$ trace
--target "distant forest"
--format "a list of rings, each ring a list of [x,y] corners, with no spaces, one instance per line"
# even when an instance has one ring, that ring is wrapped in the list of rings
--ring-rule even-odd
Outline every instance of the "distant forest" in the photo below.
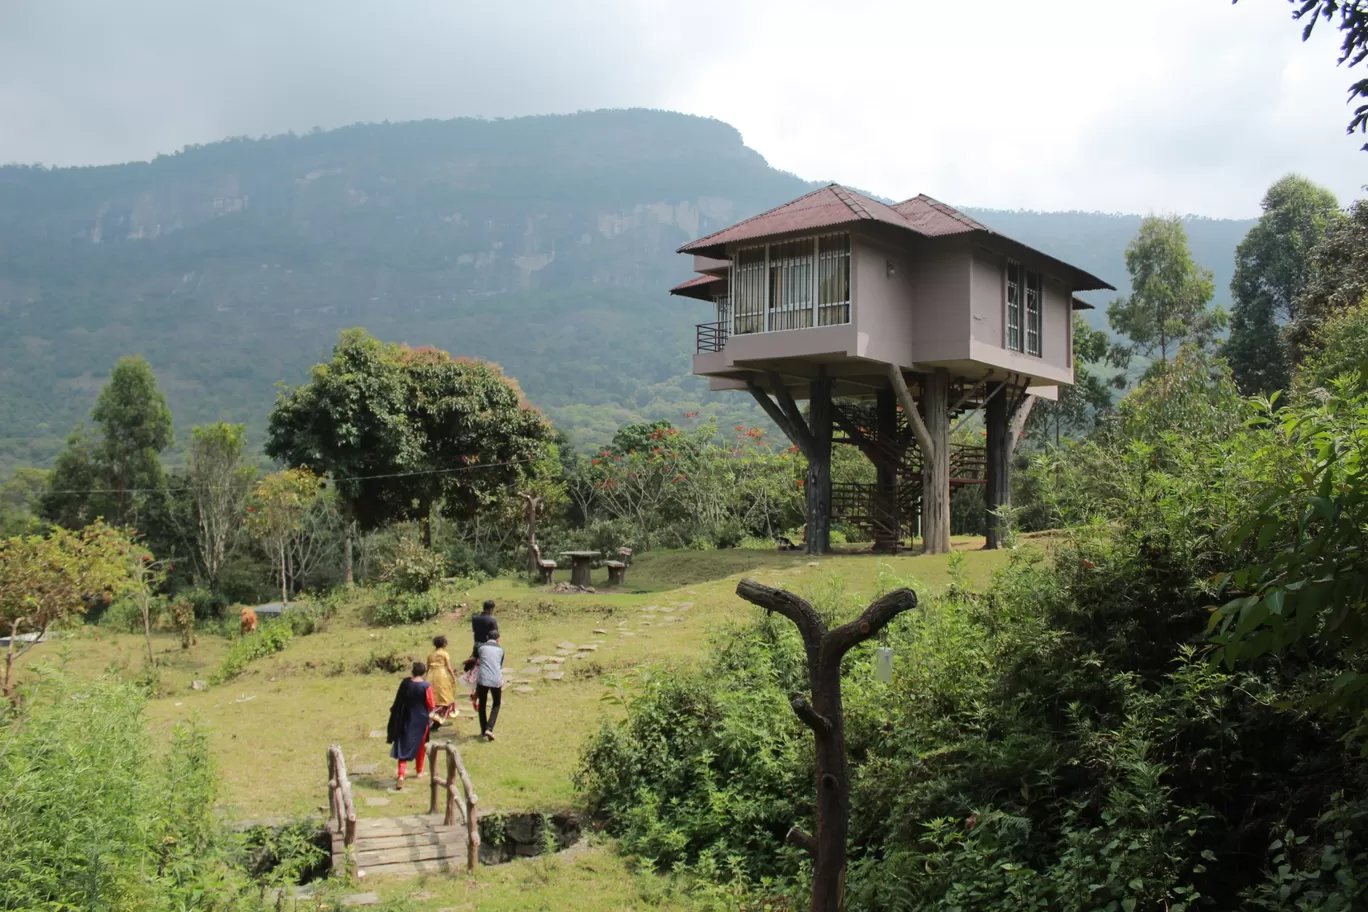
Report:
[[[703,410],[727,425],[757,419],[746,398],[712,393],[689,373],[694,323],[708,319],[703,304],[667,296],[666,288],[690,274],[689,261],[673,252],[689,239],[793,198],[815,185],[771,167],[724,122],[664,112],[633,110],[496,120],[467,119],[359,126],[258,140],[231,139],[138,164],[62,169],[0,167],[0,474],[17,465],[46,466],[86,413],[117,358],[140,353],[151,362],[184,434],[192,424],[220,420],[246,423],[255,450],[279,383],[299,384],[347,326],[364,326],[378,337],[498,361],[559,427],[584,446],[605,441],[622,425]],[[1139,227],[1140,215],[968,211],[996,229],[1124,286],[1124,247]],[[1253,222],[1193,218],[1187,226],[1194,256],[1216,274],[1216,303],[1227,303],[1234,247]],[[1089,318],[1104,326],[1105,297]]]

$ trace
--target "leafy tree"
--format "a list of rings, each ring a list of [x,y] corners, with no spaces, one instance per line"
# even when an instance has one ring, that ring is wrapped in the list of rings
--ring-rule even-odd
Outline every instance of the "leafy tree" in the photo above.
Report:
[[[172,444],[172,415],[148,362],[139,356],[119,359],[90,414],[99,432],[93,439],[79,429],[69,438],[67,450],[58,457],[51,478],[52,491],[43,501],[43,517],[72,529],[101,516],[120,526],[133,520],[156,492],[165,487],[165,478],[159,455]]]
[[[22,467],[15,470],[9,481],[0,486],[0,537],[37,532],[38,522],[35,511],[47,486],[49,473],[43,470]]]
[[[247,496],[251,489],[254,472],[245,462],[246,439],[244,425],[217,424],[193,427],[187,462],[186,477],[194,502],[198,528],[198,542],[201,565],[209,585],[217,590],[220,575],[228,550],[239,529]]]
[[[1089,433],[1100,417],[1111,409],[1114,391],[1124,384],[1124,374],[1117,372],[1108,376],[1107,369],[1113,352],[1106,332],[1092,329],[1081,315],[1075,313],[1073,321],[1074,384],[1061,387],[1057,402],[1038,401],[1033,408],[1026,429],[1026,434],[1040,444],[1050,439],[1057,445],[1062,437]]]
[[[121,525],[132,516],[136,491],[159,488],[165,483],[159,455],[172,444],[172,415],[148,362],[140,356],[123,358],[116,364],[91,413],[92,420],[101,428],[102,439],[95,453],[97,466],[113,490],[114,510],[112,521]]]
[[[669,420],[658,420],[658,421],[625,425],[613,435],[609,448],[614,455],[623,456],[633,452],[650,450],[660,438],[659,432],[672,430],[674,426]]]
[[[1225,324],[1223,311],[1207,309],[1213,290],[1211,273],[1195,262],[1188,247],[1186,232],[1180,218],[1151,216],[1143,220],[1139,231],[1127,247],[1125,259],[1133,290],[1128,298],[1115,300],[1108,308],[1108,319],[1112,329],[1130,339],[1129,353],[1152,357],[1158,352],[1161,368],[1166,367],[1170,351],[1188,339],[1206,344]]]
[[[1321,324],[1306,357],[1299,366],[1294,377],[1293,390],[1298,399],[1304,399],[1318,389],[1330,389],[1337,378],[1362,385],[1368,378],[1368,302],[1334,314]]]
[[[1330,226],[1322,243],[1312,252],[1310,272],[1306,283],[1295,304],[1295,315],[1286,332],[1294,362],[1300,362],[1314,346],[1320,326],[1334,315],[1368,301],[1368,201],[1359,200],[1350,207],[1347,218],[1335,220]]]
[[[471,359],[457,359],[440,350],[384,344],[360,329],[343,332],[330,363],[315,366],[308,384],[282,394],[270,419],[266,453],[289,464],[330,475],[353,516],[367,529],[398,520],[427,520],[438,505],[453,520],[467,519],[492,499],[515,490],[544,452],[552,431],[542,415],[523,401],[519,388],[495,365]],[[425,543],[430,544],[430,524],[424,522]]]
[[[1302,41],[1309,39],[1318,20],[1323,20],[1329,23],[1339,20],[1337,27],[1341,33],[1341,46],[1338,64],[1355,67],[1368,58],[1368,6],[1361,0],[1288,0],[1294,7],[1293,20],[1305,22],[1302,32]],[[1360,104],[1355,110],[1346,132],[1352,135],[1355,131],[1368,132],[1368,104]],[[1368,98],[1368,78],[1351,83],[1348,100]]]
[[[1223,350],[1242,393],[1270,393],[1289,386],[1288,362],[1279,332],[1279,325],[1296,317],[1296,302],[1310,275],[1313,251],[1323,242],[1329,230],[1341,217],[1334,194],[1298,175],[1289,175],[1272,184],[1262,200],[1263,215],[1238,246],[1234,278],[1231,287],[1233,302],[1230,337]]]
[[[267,475],[255,485],[248,508],[248,528],[261,542],[265,551],[276,562],[281,589],[282,602],[289,602],[289,582],[291,578],[289,559],[292,542],[304,527],[305,520],[320,491],[320,478],[307,468],[285,470]]]
[[[9,638],[1,693],[14,698],[14,662],[35,643],[18,639],[21,634],[34,633],[40,638],[51,627],[86,611],[87,599],[112,597],[128,586],[128,555],[132,547],[125,534],[98,521],[77,532],[55,529],[50,536],[22,536],[0,539],[0,626]]]
[[[127,561],[129,583],[127,588],[142,621],[148,666],[155,665],[151,635],[153,621],[160,607],[159,594],[166,584],[169,574],[175,567],[169,559],[157,559],[149,552],[134,546]]]

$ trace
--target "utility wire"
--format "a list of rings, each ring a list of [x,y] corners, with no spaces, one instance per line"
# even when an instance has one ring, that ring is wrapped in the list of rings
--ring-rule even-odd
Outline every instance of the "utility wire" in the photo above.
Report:
[[[445,474],[509,466],[534,462],[534,458],[530,458],[449,468],[368,475],[335,477],[323,476],[326,481],[336,482],[371,480]],[[179,487],[132,488],[118,489],[57,489],[44,492],[50,494],[102,494],[172,492],[183,492],[196,490],[196,486],[181,486]],[[210,490],[219,490],[221,486],[210,486]]]

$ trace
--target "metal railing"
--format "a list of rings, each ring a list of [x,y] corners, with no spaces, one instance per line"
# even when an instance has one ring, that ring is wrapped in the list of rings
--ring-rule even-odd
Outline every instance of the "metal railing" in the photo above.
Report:
[[[696,353],[719,352],[723,350],[728,338],[728,325],[725,321],[699,324],[696,328]]]

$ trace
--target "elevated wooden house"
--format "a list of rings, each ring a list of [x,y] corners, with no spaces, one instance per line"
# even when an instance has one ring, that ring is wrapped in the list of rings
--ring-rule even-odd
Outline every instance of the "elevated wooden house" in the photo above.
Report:
[[[918,518],[927,551],[949,550],[949,502],[951,483],[985,483],[990,548],[1000,539],[994,511],[1009,499],[1008,465],[1014,444],[1035,397],[1056,398],[1060,386],[1073,383],[1071,311],[1088,307],[1074,293],[1113,287],[1091,274],[1004,236],[937,200],[922,195],[892,206],[834,184],[682,247],[699,275],[671,289],[671,293],[710,302],[713,319],[698,325],[693,372],[709,378],[713,390],[747,390],[807,458],[808,551],[827,552],[831,519],[857,522],[869,528],[879,549],[896,549]],[[832,487],[830,468],[832,443],[856,445],[876,467],[877,484]],[[986,447],[950,447],[952,425],[970,410],[984,411]]]

